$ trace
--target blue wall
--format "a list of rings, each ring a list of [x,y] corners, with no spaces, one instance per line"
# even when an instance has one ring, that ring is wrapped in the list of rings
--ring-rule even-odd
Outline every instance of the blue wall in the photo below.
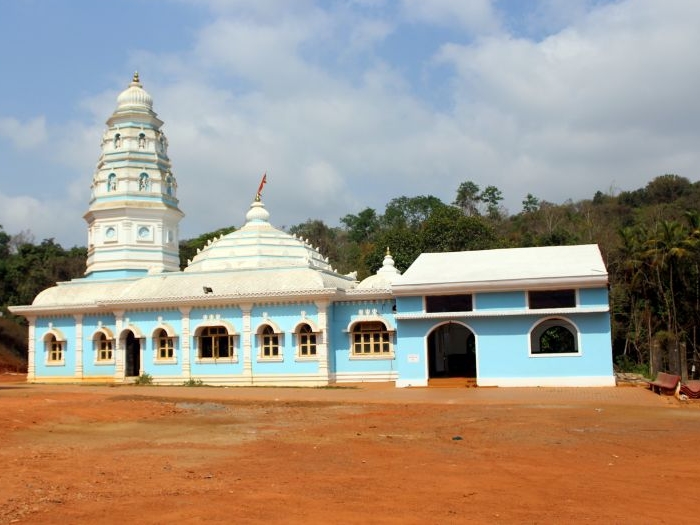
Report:
[[[474,333],[476,342],[477,380],[533,378],[602,377],[613,376],[609,312],[576,313],[556,316],[567,320],[578,328],[578,338],[579,352],[574,355],[534,355],[530,353],[530,331],[543,320],[554,316],[544,316],[536,311],[526,309],[526,291],[474,294],[474,313],[455,318],[454,313],[444,317],[436,316],[429,319],[398,319],[397,369],[402,382],[424,382],[428,377],[427,352],[427,337],[436,328],[445,322],[457,322],[465,326]],[[582,307],[608,307],[607,288],[579,289],[579,302]],[[407,314],[423,312],[423,297],[401,297],[396,301],[400,313]],[[477,315],[483,311],[514,310],[522,309],[522,315],[490,316]]]

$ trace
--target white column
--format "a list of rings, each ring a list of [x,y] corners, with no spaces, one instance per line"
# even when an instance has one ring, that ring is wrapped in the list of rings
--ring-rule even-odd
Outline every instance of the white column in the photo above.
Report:
[[[29,323],[28,330],[28,356],[27,379],[28,382],[33,382],[35,379],[35,368],[36,350],[35,346],[36,342],[35,336],[36,330],[36,317],[32,316],[26,316]]]
[[[328,317],[327,313],[328,301],[316,301],[316,305],[318,309],[318,323],[319,333],[317,339],[318,375],[327,382],[329,381],[329,353],[328,355],[329,339]]]
[[[253,336],[251,332],[251,316],[252,304],[241,304],[242,316],[242,322],[243,330],[241,336],[241,342],[243,354],[243,375],[250,380],[251,384],[253,383],[252,358],[253,351],[252,346],[252,342]]]
[[[83,378],[83,323],[82,325],[83,318],[83,314],[75,314],[74,316],[75,324],[75,369],[74,374],[76,378]]]
[[[124,311],[114,311],[115,319],[115,328],[114,338],[115,366],[114,376],[116,380],[125,380],[125,347],[120,336],[123,328],[123,321]]]
[[[191,377],[191,363],[190,358],[191,348],[190,325],[190,317],[191,307],[180,307],[179,310],[181,314],[181,325],[182,327],[180,341],[180,345],[182,369],[182,376],[188,379]]]

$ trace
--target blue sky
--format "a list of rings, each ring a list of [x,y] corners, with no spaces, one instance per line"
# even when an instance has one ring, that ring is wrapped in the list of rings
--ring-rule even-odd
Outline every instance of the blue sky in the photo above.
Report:
[[[337,226],[340,217],[373,206],[380,214],[390,198],[431,194],[451,203],[461,181],[499,187],[509,213],[518,213],[526,193],[556,203],[641,187],[659,174],[675,173],[696,181],[700,154],[700,60],[699,2],[692,0],[338,0],[139,0],[101,1],[0,0],[0,160],[0,224],[8,234],[30,232],[37,242],[51,237],[66,247],[86,244],[85,214],[102,131],[119,95],[137,69],[167,132],[182,211],[181,238],[190,238],[228,225],[240,226],[263,171],[269,175],[263,198],[275,226],[286,227],[316,218]]]

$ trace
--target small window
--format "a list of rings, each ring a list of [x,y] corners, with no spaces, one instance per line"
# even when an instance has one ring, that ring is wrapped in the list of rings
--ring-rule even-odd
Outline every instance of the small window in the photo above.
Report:
[[[198,357],[201,359],[233,358],[234,354],[233,336],[229,334],[225,326],[213,326],[203,328],[198,338]]]
[[[140,133],[138,137],[138,147],[141,149],[145,148],[146,142],[146,137],[144,133]]]
[[[157,360],[173,360],[175,356],[174,351],[174,338],[169,336],[165,329],[160,329],[156,335],[155,340],[157,351]]]
[[[112,173],[108,176],[107,183],[107,192],[116,191],[117,187],[117,179],[116,174]]]
[[[460,295],[432,296],[426,296],[426,312],[430,313],[443,312],[464,312],[472,310],[472,294],[462,294]]]
[[[145,173],[141,173],[139,177],[139,191],[148,191],[149,187],[149,178],[148,174]]]
[[[115,149],[121,147],[121,135],[118,133],[117,132],[114,136],[113,143]]]
[[[302,357],[316,356],[316,335],[308,324],[304,324],[300,326],[297,335],[299,356]]]
[[[576,297],[575,290],[571,289],[565,290],[554,290],[532,291],[529,292],[529,309],[535,309],[571,308],[576,307]]]
[[[174,192],[174,188],[175,184],[174,179],[169,173],[166,178],[166,191],[167,195],[172,196],[173,196]]]
[[[48,363],[62,363],[64,359],[64,342],[56,339],[55,335],[52,334],[47,337],[46,344],[47,352],[47,359]]]
[[[353,340],[352,355],[382,355],[391,354],[392,350],[389,333],[385,326],[382,322],[362,322],[357,324],[353,327],[352,334]]]
[[[531,353],[536,355],[549,354],[576,354],[579,352],[578,347],[578,332],[575,326],[564,319],[549,319],[537,325],[531,332]]]
[[[261,342],[261,357],[266,358],[272,358],[279,357],[280,348],[279,345],[279,336],[270,325],[266,325],[260,332]]]
[[[113,361],[113,340],[107,337],[104,333],[100,332],[95,339],[95,343],[97,355],[97,361]]]

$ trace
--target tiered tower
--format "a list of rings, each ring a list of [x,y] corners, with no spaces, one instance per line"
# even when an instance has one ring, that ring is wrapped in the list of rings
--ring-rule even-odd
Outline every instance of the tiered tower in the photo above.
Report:
[[[177,185],[167,153],[168,142],[161,129],[163,123],[152,109],[152,98],[143,88],[136,72],[129,87],[118,96],[116,110],[107,121],[107,129],[103,135],[101,147],[102,151],[92,180],[90,206],[84,217],[88,224],[88,256],[86,273],[87,277],[110,278],[137,276],[148,272],[179,271],[178,238],[178,223],[184,215],[178,207],[176,195]]]

